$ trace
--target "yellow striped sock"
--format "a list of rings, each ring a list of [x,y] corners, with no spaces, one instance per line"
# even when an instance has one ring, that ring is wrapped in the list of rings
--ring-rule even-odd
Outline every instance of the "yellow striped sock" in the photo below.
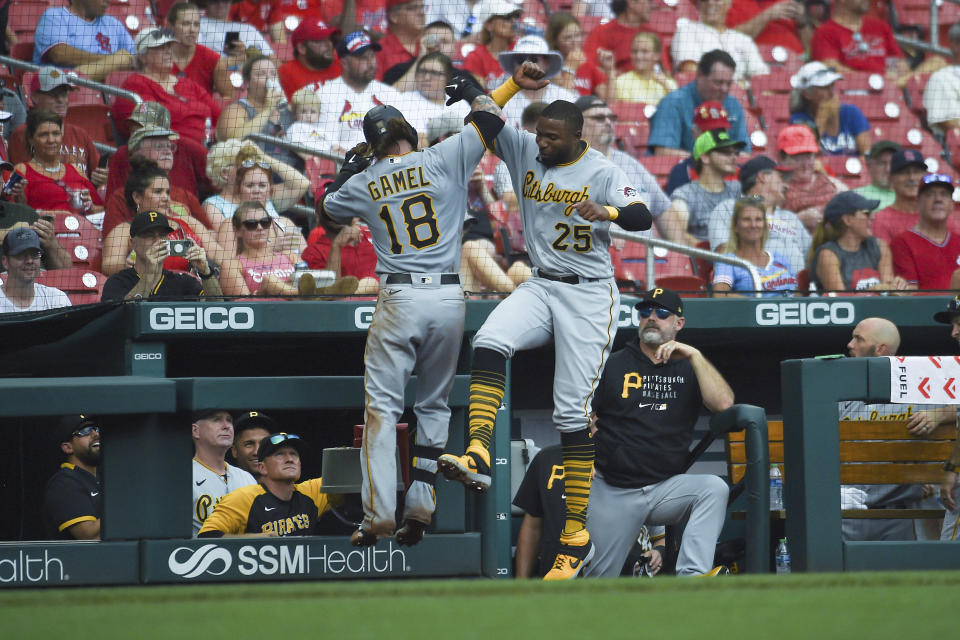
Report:
[[[469,447],[479,447],[485,450],[489,450],[491,444],[495,420],[504,395],[505,385],[505,375],[499,372],[482,370],[474,370],[471,375],[469,413]]]
[[[561,437],[564,471],[566,518],[562,537],[568,537],[585,529],[588,502],[591,483],[591,473],[594,457],[594,448],[592,439],[587,429],[572,433],[562,433]]]

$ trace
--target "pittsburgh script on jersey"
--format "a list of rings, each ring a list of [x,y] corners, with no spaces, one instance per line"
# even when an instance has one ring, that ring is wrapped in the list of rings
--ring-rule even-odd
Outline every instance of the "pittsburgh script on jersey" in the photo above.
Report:
[[[570,203],[564,211],[564,216],[570,216],[573,212],[573,205],[589,199],[589,186],[585,186],[579,191],[564,189],[558,189],[553,182],[548,183],[542,190],[540,181],[536,177],[534,171],[528,171],[524,178],[523,197],[540,202]]]
[[[631,389],[639,389],[643,398],[652,399],[674,399],[678,397],[678,392],[674,390],[673,384],[684,384],[684,376],[669,376],[655,375],[641,376],[636,372],[629,372],[624,374],[622,393],[621,397],[625,399],[629,398]]]
[[[280,536],[289,535],[295,531],[309,529],[310,527],[310,515],[302,513],[287,518],[265,523],[262,527],[262,533],[268,533],[275,532]]]
[[[370,181],[367,186],[369,192],[373,200],[376,201],[386,196],[409,190],[419,189],[431,185],[430,181],[425,178],[422,166],[415,166],[400,170],[379,177],[379,181]]]

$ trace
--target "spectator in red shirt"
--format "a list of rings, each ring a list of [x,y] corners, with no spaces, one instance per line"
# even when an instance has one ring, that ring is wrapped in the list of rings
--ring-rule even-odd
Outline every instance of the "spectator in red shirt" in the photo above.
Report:
[[[641,31],[649,31],[642,26],[650,20],[651,0],[612,0],[611,8],[615,15],[615,19],[599,26],[593,30],[587,38],[584,48],[587,60],[604,69],[601,51],[609,51],[613,53],[614,63],[619,71],[626,72],[632,68],[631,49],[634,36]],[[672,69],[669,58],[668,47],[664,47],[661,59],[663,71]]]
[[[388,28],[387,34],[380,40],[381,49],[377,54],[377,79],[382,80],[385,72],[395,65],[417,59],[420,52],[420,39],[423,34],[425,26],[425,13],[423,0],[386,0]]]
[[[170,30],[156,28],[142,31],[135,40],[138,61],[142,72],[129,76],[121,87],[138,94],[143,100],[158,102],[167,108],[171,116],[171,128],[185,138],[204,143],[207,137],[206,124],[208,119],[214,126],[220,114],[220,107],[205,89],[189,78],[177,76],[171,73],[173,65],[173,47],[176,40]],[[113,113],[118,127],[123,135],[129,135],[127,120],[136,106],[131,100],[118,98],[114,104]]]
[[[478,22],[482,25],[481,44],[468,54],[462,68],[472,74],[487,90],[495,88],[510,75],[500,65],[497,56],[502,52],[512,50],[515,38],[516,26],[522,10],[508,0],[482,0],[478,13]]]
[[[372,234],[367,226],[359,223],[355,218],[351,225],[337,225],[322,216],[317,227],[312,230],[307,241],[307,245],[301,256],[311,269],[327,269],[335,272],[338,279],[347,276],[353,276],[359,279],[357,294],[362,295],[376,294],[379,289],[379,281],[376,274],[377,259],[372,242]]]
[[[216,191],[206,174],[206,147],[197,141],[180,138],[173,146],[173,157],[169,167],[158,157],[151,158],[168,171],[172,188],[192,194],[195,199],[205,198]],[[133,141],[135,132],[143,127],[170,129],[170,113],[164,106],[155,102],[142,102],[129,116],[127,124]],[[130,160],[132,152],[129,141],[127,145],[120,146],[110,158],[108,165],[108,178],[106,192],[108,199],[108,214],[110,210],[109,202],[111,194],[118,190],[122,191],[130,171]],[[104,226],[104,236],[111,229],[108,215]],[[152,142],[146,146],[153,146]]]
[[[805,51],[805,43],[809,41],[812,35],[812,26],[806,21],[804,4],[795,0],[733,0],[732,5],[726,17],[726,25],[751,37],[756,44],[779,45],[802,55]]]
[[[948,221],[954,209],[953,195],[954,186],[950,177],[943,174],[927,174],[921,181],[919,197],[920,215],[916,225],[895,238],[891,246],[895,272],[906,280],[910,286],[925,290],[949,290],[952,274],[957,269],[960,258],[960,235],[949,232]]]
[[[293,32],[304,20],[322,20],[328,24],[334,26],[339,22],[339,15],[334,13],[331,19],[327,10],[331,3],[327,0],[272,0],[271,4],[272,8],[268,19],[270,39],[277,43],[285,43],[288,37],[287,31]]]
[[[322,83],[340,76],[341,72],[340,62],[335,53],[332,38],[340,35],[340,29],[328,27],[326,23],[315,17],[308,17],[303,19],[291,35],[291,43],[293,47],[294,59],[286,62],[278,69],[278,79],[287,99],[291,100],[294,93],[302,87],[316,83],[318,88]]]
[[[883,73],[889,70],[894,77],[902,76],[910,71],[895,40],[891,27],[885,22],[867,14],[869,10],[869,0],[837,0],[831,20],[826,21],[816,29],[811,42],[811,58],[823,62],[841,72],[860,71]],[[888,60],[893,60],[892,64],[888,68]]]
[[[205,46],[196,43],[200,27],[201,10],[196,5],[186,2],[178,2],[171,7],[166,20],[176,40],[173,46],[173,65],[172,72],[175,76],[189,78],[205,89],[212,96],[216,91],[225,99],[233,99],[234,88],[230,81],[229,66],[241,66],[245,57],[229,58],[218,54]]]
[[[229,20],[235,22],[239,22],[247,24],[253,27],[258,31],[264,34],[268,32],[268,22],[272,9],[271,0],[240,0],[242,1],[232,3],[229,13]]]
[[[60,158],[65,163],[74,165],[97,187],[107,183],[108,169],[98,167],[100,155],[88,133],[83,128],[64,122],[62,143]],[[74,89],[64,73],[53,67],[44,67],[32,78],[28,95],[34,108],[52,111],[64,119],[69,108],[70,94]],[[15,128],[10,135],[8,146],[9,161],[14,164],[27,162],[31,156],[26,143],[26,124]]]

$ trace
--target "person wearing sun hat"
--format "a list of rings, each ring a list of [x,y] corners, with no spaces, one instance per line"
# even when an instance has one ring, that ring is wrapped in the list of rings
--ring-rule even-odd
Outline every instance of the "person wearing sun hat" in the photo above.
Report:
[[[527,35],[518,39],[512,50],[499,53],[498,60],[505,72],[512,75],[523,62],[529,60],[538,64],[546,73],[547,80],[559,74],[563,65],[563,57],[559,52],[550,50],[548,44],[541,36]],[[556,100],[564,100],[574,102],[581,96],[577,93],[552,83],[541,89],[520,91],[504,106],[503,112],[507,119],[508,126],[520,126],[523,111],[530,103],[543,102],[549,104]]]

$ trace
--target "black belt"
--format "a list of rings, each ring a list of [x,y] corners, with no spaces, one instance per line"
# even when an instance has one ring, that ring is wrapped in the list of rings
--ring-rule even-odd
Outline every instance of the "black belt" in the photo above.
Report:
[[[391,273],[389,274],[385,274],[385,280],[386,284],[413,284],[413,276],[408,273]],[[440,276],[440,285],[460,284],[460,278],[459,274],[451,273],[445,273]]]
[[[575,285],[588,282],[597,282],[602,279],[596,278],[588,278],[575,275],[555,275],[543,272],[538,270],[534,276],[552,281]]]

